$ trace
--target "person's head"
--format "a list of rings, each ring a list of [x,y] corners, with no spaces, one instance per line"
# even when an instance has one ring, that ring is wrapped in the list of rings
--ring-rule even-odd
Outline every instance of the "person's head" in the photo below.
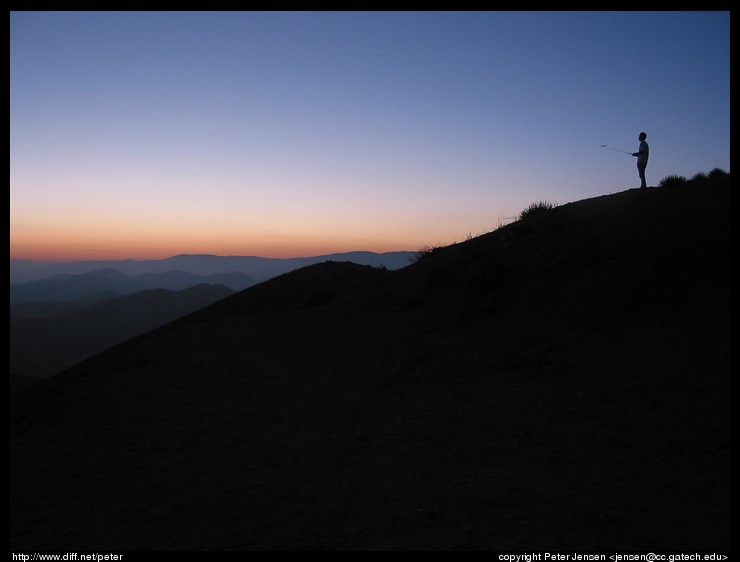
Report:
[[[645,141],[647,137],[647,135],[645,132],[641,132],[639,135],[638,139],[641,141]]]

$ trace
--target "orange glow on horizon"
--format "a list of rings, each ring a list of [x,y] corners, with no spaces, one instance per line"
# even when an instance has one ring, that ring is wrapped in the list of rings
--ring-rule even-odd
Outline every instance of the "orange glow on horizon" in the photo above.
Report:
[[[402,251],[413,251],[417,246],[359,247],[322,246],[302,246],[280,247],[269,245],[245,245],[239,248],[214,248],[202,249],[184,248],[178,249],[136,248],[99,248],[95,250],[88,248],[56,248],[51,252],[48,247],[36,248],[24,247],[10,252],[10,259],[57,263],[83,261],[114,260],[160,260],[183,254],[205,254],[221,256],[250,256],[281,259],[317,256],[358,251],[366,251],[380,253]]]
[[[225,256],[257,256],[271,258],[306,257],[356,251],[369,251],[379,253],[397,251],[414,251],[428,244],[451,243],[456,240],[442,240],[439,235],[440,221],[432,228],[418,219],[390,221],[383,227],[365,225],[346,219],[334,222],[298,221],[284,218],[273,222],[252,220],[250,225],[227,218],[221,221],[200,219],[159,221],[144,220],[142,216],[131,224],[123,217],[111,216],[83,221],[67,216],[60,220],[54,216],[43,223],[36,220],[32,222],[11,223],[10,254],[12,259],[52,262],[63,262],[97,260],[149,260],[164,259],[181,254],[207,254]]]
[[[207,254],[223,256],[255,256],[271,258],[282,258],[305,257],[355,251],[389,252],[414,250],[425,243],[410,244],[388,240],[336,239],[314,237],[258,237],[254,236],[252,241],[232,240],[225,239],[196,241],[190,240],[174,240],[170,237],[154,240],[109,235],[94,237],[67,234],[54,237],[42,236],[11,237],[10,250],[10,259],[50,262],[65,262],[95,260],[159,260],[182,254]]]

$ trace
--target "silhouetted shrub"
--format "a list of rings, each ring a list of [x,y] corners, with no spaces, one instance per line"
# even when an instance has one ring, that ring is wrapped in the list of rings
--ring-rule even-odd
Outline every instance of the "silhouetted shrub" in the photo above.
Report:
[[[710,179],[714,179],[724,177],[730,174],[719,168],[715,168],[708,173],[698,172],[688,181],[686,177],[678,175],[670,175],[665,177],[659,184],[661,187],[668,186],[677,186],[684,185],[688,183],[700,183],[705,182]]]
[[[669,175],[662,179],[660,183],[660,187],[667,187],[683,185],[687,183],[687,179],[683,176],[675,175]]]
[[[446,246],[440,245],[433,246],[431,245],[426,245],[421,248],[410,257],[409,260],[412,264],[431,255]]]
[[[530,204],[529,206],[522,210],[519,216],[519,219],[529,218],[539,216],[545,212],[555,207],[556,204],[545,200]]]
[[[713,178],[722,177],[728,175],[725,171],[719,168],[715,168],[709,172],[709,178]]]

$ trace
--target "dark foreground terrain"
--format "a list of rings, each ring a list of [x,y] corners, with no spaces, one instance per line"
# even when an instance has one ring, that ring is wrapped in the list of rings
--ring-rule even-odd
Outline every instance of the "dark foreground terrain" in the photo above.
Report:
[[[410,550],[728,550],[730,545],[729,176],[725,177],[683,186],[628,191],[569,204],[521,220],[480,237],[436,251],[398,272],[333,261],[306,267],[245,290],[178,321],[110,349],[23,393],[11,405],[10,550]]]
[[[233,290],[223,285],[211,285],[204,284],[177,291],[162,289],[152,289],[108,299],[77,310],[70,310],[44,318],[20,318],[10,317],[9,362],[11,378],[15,375],[27,375],[19,378],[38,377],[48,377],[114,345],[169,322],[233,294]]]

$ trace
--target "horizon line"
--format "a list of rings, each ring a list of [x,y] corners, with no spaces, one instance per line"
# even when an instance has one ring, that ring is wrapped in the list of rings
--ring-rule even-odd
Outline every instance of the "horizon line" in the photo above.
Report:
[[[165,257],[145,257],[141,258],[131,257],[122,258],[108,257],[80,258],[65,259],[43,258],[34,258],[16,257],[10,256],[9,262],[20,262],[46,264],[66,264],[86,262],[115,261],[120,262],[127,261],[138,262],[149,261],[164,261],[172,259],[187,257],[240,258],[251,258],[277,260],[306,259],[318,257],[359,253],[373,254],[378,255],[400,253],[414,253],[419,250],[389,250],[385,251],[365,250],[350,250],[346,251],[337,251],[325,253],[308,254],[283,257],[275,257],[263,255],[247,254],[226,254],[204,253],[180,253],[169,255]]]

